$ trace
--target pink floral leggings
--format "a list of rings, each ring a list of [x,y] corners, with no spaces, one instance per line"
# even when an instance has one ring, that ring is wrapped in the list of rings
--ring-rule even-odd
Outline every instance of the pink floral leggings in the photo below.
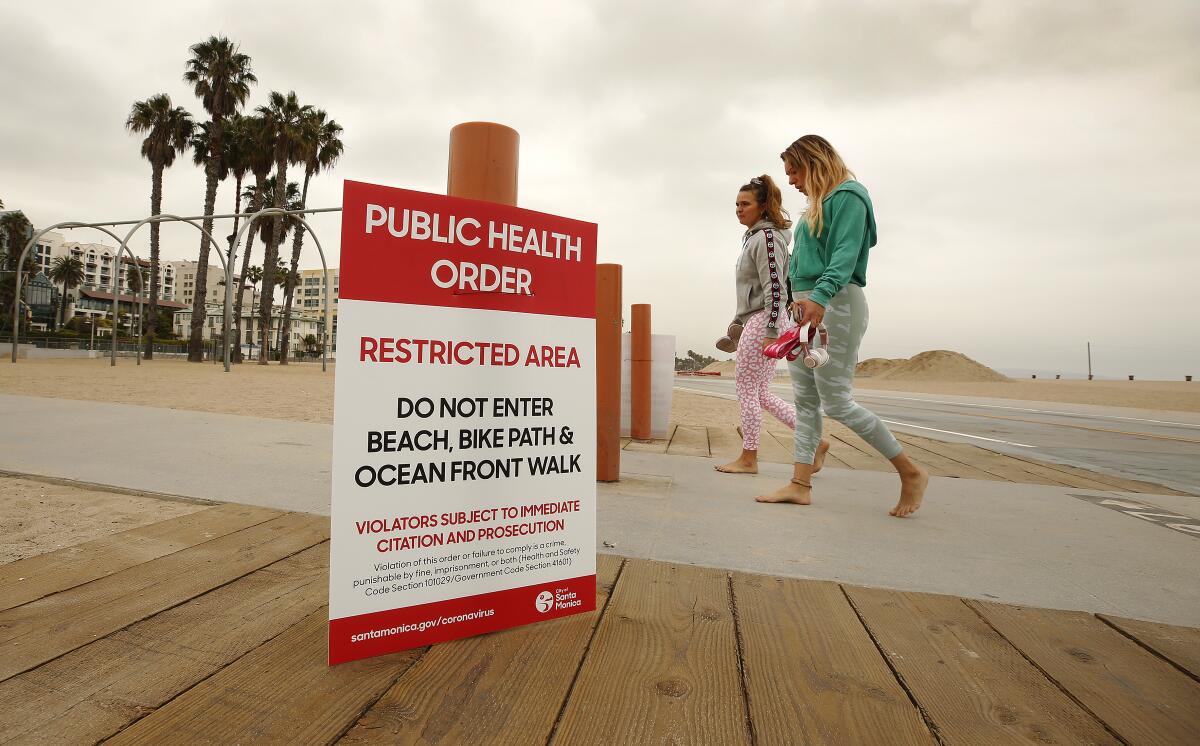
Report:
[[[743,437],[743,448],[748,451],[759,450],[762,413],[764,408],[790,428],[794,429],[796,424],[796,411],[794,405],[771,393],[769,387],[774,376],[777,360],[764,356],[762,351],[766,322],[766,313],[761,311],[752,316],[747,322],[738,343],[735,374]],[[780,334],[793,324],[786,317],[779,330]]]

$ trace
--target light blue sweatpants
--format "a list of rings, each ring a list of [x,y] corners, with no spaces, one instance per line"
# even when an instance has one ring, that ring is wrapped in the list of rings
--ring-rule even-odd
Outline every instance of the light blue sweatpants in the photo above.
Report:
[[[868,324],[868,308],[863,288],[849,283],[828,303],[823,323],[828,328],[830,361],[816,370],[805,367],[802,357],[789,363],[796,410],[794,457],[797,463],[812,464],[822,435],[822,412],[848,427],[889,460],[900,454],[903,449],[883,422],[873,413],[859,405],[853,400],[853,382],[860,344]],[[795,293],[796,300],[807,298],[808,290]]]

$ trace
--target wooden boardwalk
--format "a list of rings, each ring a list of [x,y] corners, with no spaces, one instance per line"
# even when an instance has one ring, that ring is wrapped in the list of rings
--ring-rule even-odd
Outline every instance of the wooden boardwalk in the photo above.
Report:
[[[699,568],[601,555],[598,564],[598,612],[329,668],[325,665],[328,519],[235,505],[219,505],[0,567],[0,743],[198,743],[649,744],[1002,744],[1016,743],[1195,744],[1200,733],[1200,630],[1116,618]]]
[[[1166,495],[1184,495],[1188,494],[1160,485],[1101,473],[1074,467],[1004,454],[970,444],[947,442],[896,432],[896,436],[912,459],[926,468],[931,475],[1110,491]],[[707,457],[729,461],[741,453],[741,439],[734,426],[700,425],[671,423],[668,438],[645,442],[623,439],[623,450]],[[837,422],[825,420],[825,436],[832,444],[825,464],[834,468],[892,471],[891,465],[852,431]],[[764,426],[759,453],[760,460],[771,463],[792,463],[792,432]]]

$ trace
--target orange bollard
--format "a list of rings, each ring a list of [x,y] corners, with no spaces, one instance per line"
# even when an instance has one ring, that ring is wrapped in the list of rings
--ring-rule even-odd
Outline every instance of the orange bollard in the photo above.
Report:
[[[651,409],[651,306],[647,304],[633,304],[632,309],[631,371],[631,437],[636,440],[648,441],[652,439]]]
[[[447,196],[483,200],[516,206],[518,186],[519,134],[513,129],[503,125],[486,122],[468,122],[453,127],[450,134]]]
[[[622,267],[618,264],[598,264],[596,276],[596,326],[597,482],[619,482],[621,445],[620,440],[621,400]]]

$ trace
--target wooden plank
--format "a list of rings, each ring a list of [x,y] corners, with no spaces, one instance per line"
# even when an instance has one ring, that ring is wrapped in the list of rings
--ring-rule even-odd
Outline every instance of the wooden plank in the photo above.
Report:
[[[673,455],[681,455],[709,457],[711,454],[709,448],[707,432],[705,426],[691,425],[677,425],[667,447],[667,453]]]
[[[279,511],[243,505],[227,504],[205,509],[0,566],[0,611],[106,576],[127,568],[248,527],[282,515]]]
[[[1057,486],[1066,486],[1066,482],[1034,474],[1022,468],[1020,461],[998,453],[967,444],[944,442],[897,432],[895,437],[903,443],[916,445],[938,454],[989,473],[1015,483]]]
[[[712,457],[724,463],[740,456],[742,449],[742,439],[733,426],[708,426],[707,431]]]
[[[328,543],[323,543],[256,571],[240,579],[100,639],[0,684],[0,743],[93,743],[112,735],[281,632],[326,603],[328,586]]]
[[[546,743],[581,662],[622,564],[622,557],[602,555],[597,558],[597,611],[436,645],[398,680],[338,743],[345,744],[416,744],[420,743],[487,744]]]
[[[732,583],[741,640],[749,708],[757,744],[935,744],[919,713],[893,675],[837,584],[734,573]]]
[[[1140,643],[1168,660],[1200,682],[1200,629],[1156,623],[1101,614],[1100,618],[1134,638]]]
[[[1195,743],[1200,734],[1200,684],[1088,613],[1039,609],[974,601],[967,601],[997,630],[1054,681],[1128,743]]]
[[[1080,708],[957,597],[844,586],[847,593],[880,648],[931,722],[943,743],[981,744],[988,743],[1118,743],[1096,720]]]
[[[628,559],[560,720],[553,742],[567,744],[746,744],[750,742],[738,663],[737,644],[726,573],[702,568]]]
[[[826,438],[831,444],[830,453],[836,454],[838,458],[844,462],[851,469],[875,471],[895,471],[889,463],[879,455],[874,453],[868,454],[832,433],[826,432]]]
[[[759,461],[770,463],[785,463],[790,464],[794,463],[792,438],[776,439],[765,427],[760,433],[758,456]]]
[[[328,609],[324,606],[267,643],[260,646],[110,739],[106,744],[232,744],[254,742],[286,744],[328,743],[340,735],[427,650],[423,648],[331,666],[327,665]]]
[[[904,447],[910,458],[925,467],[931,475],[973,479],[994,480],[1000,479],[992,474],[965,463],[948,458],[913,442],[905,442]]]
[[[851,447],[868,460],[863,466],[856,465],[855,468],[877,471],[887,471],[894,472],[894,468],[887,459],[886,459],[849,428],[836,421],[826,417],[823,421],[824,434],[826,438],[832,441],[836,439]]]
[[[1150,494],[1185,495],[1191,494],[1149,482],[1129,479],[1113,475],[1057,463],[1036,461],[1025,457],[1017,456],[1012,456],[1014,459],[1070,475],[1082,477],[1108,486],[1100,489],[1114,489],[1127,492]]]
[[[787,463],[794,463],[794,434],[790,431],[783,433],[773,431],[768,433],[764,432],[763,438],[772,437],[788,454],[790,459]],[[835,468],[849,468],[845,462],[832,453],[832,445],[830,449],[826,454],[824,466]]]
[[[1030,459],[1009,454],[1004,454],[1006,458],[1015,460],[1023,470],[1049,478],[1071,487],[1094,490],[1112,490],[1112,486],[1089,476],[1082,476],[1089,473],[1083,470],[1079,470],[1079,474],[1059,470],[1048,464]]]
[[[327,539],[329,519],[300,514],[289,514],[216,539],[0,613],[0,681],[13,676],[131,624]]]
[[[669,428],[668,437],[664,439],[659,439],[643,442],[635,440],[631,440],[624,446],[623,450],[634,452],[665,453],[672,437],[677,426],[673,424]]]

